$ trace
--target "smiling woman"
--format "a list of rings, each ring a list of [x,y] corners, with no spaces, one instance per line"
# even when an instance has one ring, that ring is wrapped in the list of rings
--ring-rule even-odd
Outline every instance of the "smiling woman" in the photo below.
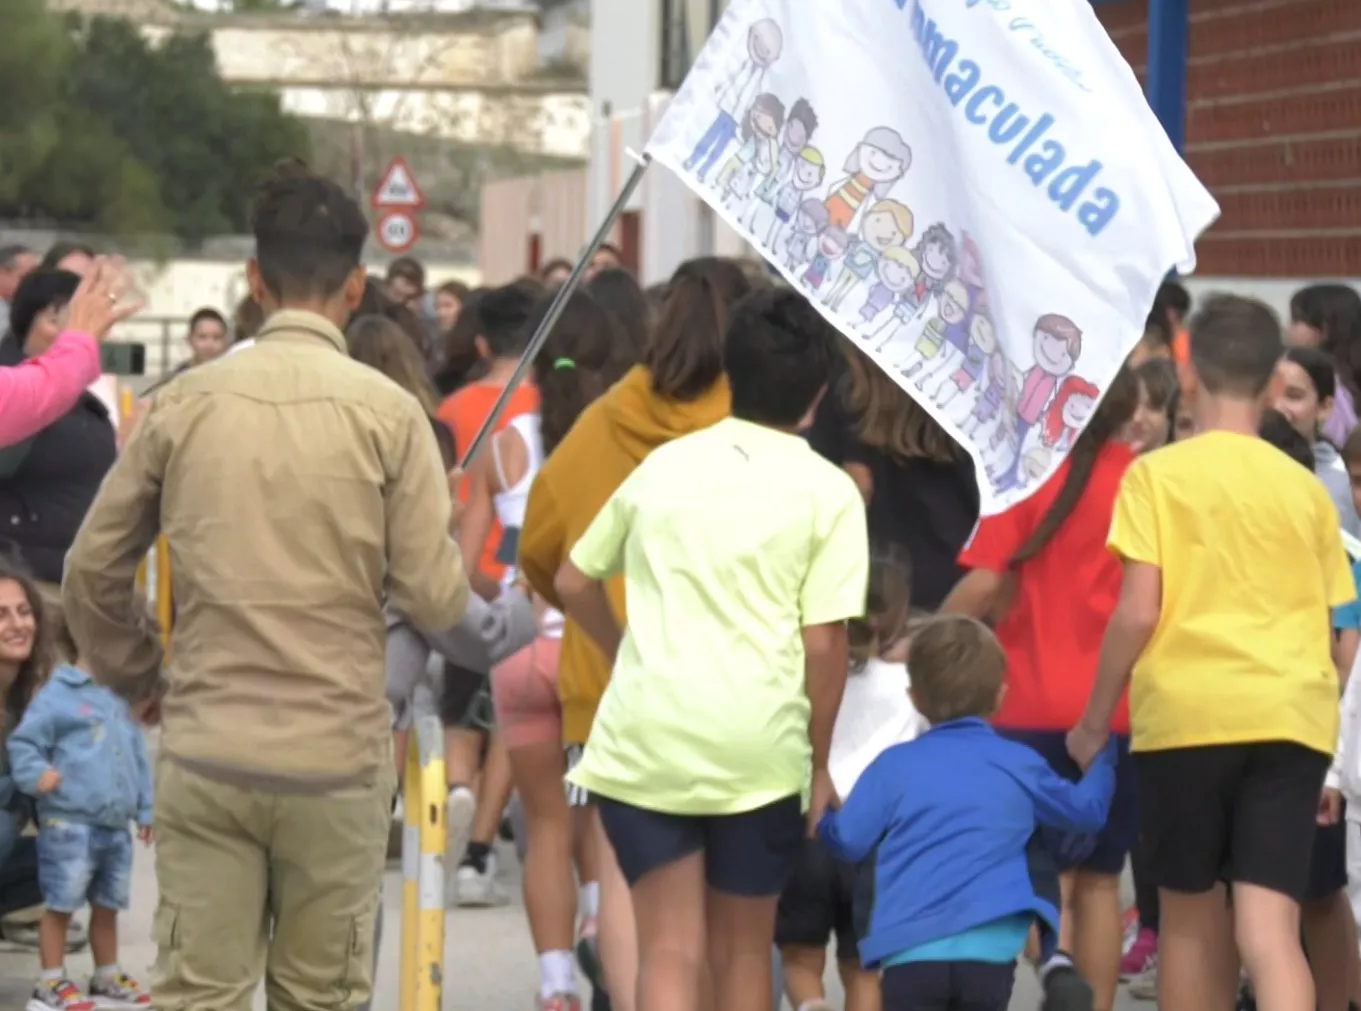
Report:
[[[4,711],[0,721],[0,918],[42,904],[34,839],[20,835],[31,815],[31,801],[17,791],[10,774],[6,741],[22,717],[37,687],[48,677],[53,661],[48,622],[44,621],[44,603],[36,585],[24,571],[10,559],[0,558],[0,710]],[[10,941],[10,925],[0,924],[0,937]]]

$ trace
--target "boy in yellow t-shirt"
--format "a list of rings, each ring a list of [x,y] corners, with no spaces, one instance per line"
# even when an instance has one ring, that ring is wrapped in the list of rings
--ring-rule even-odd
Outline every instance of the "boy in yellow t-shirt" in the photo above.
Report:
[[[1340,687],[1330,651],[1330,609],[1355,597],[1334,506],[1316,477],[1258,436],[1259,419],[1282,346],[1280,324],[1269,308],[1254,300],[1225,296],[1210,301],[1192,322],[1190,348],[1196,435],[1138,459],[1123,479],[1108,544],[1125,561],[1121,597],[1106,634],[1097,679],[1084,718],[1068,737],[1072,756],[1085,766],[1105,742],[1111,716],[1131,675],[1131,721],[1149,873],[1159,887],[1161,903],[1160,1004],[1170,1008],[1231,1007],[1241,956],[1263,1011],[1313,1011],[1315,991],[1299,940],[1299,902],[1305,892],[1323,781],[1336,740]],[[1233,888],[1231,920],[1223,885]]]

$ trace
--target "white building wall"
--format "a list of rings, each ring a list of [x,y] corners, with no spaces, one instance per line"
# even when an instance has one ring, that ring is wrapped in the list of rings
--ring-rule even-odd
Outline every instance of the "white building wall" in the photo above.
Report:
[[[635,164],[629,151],[641,152],[653,125],[660,119],[670,95],[658,87],[662,65],[662,0],[592,0],[592,46],[590,66],[590,95],[594,115],[588,181],[588,227],[592,232],[608,211]],[[700,255],[742,256],[750,252],[747,245],[665,168],[652,167],[626,210],[639,212],[641,219],[640,281],[646,285],[666,280],[681,262]],[[690,4],[694,10],[708,10],[706,0]]]

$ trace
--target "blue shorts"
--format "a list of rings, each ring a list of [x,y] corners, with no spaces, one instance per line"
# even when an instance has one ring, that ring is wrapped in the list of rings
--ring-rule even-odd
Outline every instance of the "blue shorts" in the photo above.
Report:
[[[41,822],[37,839],[38,876],[45,906],[57,913],[74,913],[88,904],[114,910],[125,910],[129,907],[133,848],[132,832],[127,827],[116,829],[89,825],[56,818]]]
[[[1106,825],[1095,835],[1073,834],[1045,826],[1038,828],[1041,840],[1053,858],[1059,871],[1082,870],[1100,874],[1120,874],[1140,829],[1140,815],[1136,776],[1127,736],[1117,736],[1117,753],[1115,789]],[[1066,779],[1077,782],[1082,773],[1067,752],[1066,733],[1055,731],[1030,731],[996,727],[1001,736],[1026,745],[1041,755],[1054,771]]]
[[[729,895],[759,898],[780,896],[792,872],[805,840],[805,825],[800,796],[792,796],[751,811],[729,815],[691,816],[652,811],[602,797],[596,797],[602,824],[628,885],[633,886],[649,873],[696,854],[703,854],[707,887]]]

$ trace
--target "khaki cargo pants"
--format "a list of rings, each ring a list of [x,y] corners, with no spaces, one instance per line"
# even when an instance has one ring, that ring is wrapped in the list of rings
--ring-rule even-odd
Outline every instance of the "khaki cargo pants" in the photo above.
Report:
[[[339,1011],[358,1007],[371,999],[375,928],[396,772],[388,762],[363,785],[318,795],[289,794],[242,788],[212,780],[163,758],[158,762],[155,806],[156,854],[159,900],[154,926],[158,955],[152,983],[153,1005],[160,1011],[248,1011],[263,973],[269,1011]]]

